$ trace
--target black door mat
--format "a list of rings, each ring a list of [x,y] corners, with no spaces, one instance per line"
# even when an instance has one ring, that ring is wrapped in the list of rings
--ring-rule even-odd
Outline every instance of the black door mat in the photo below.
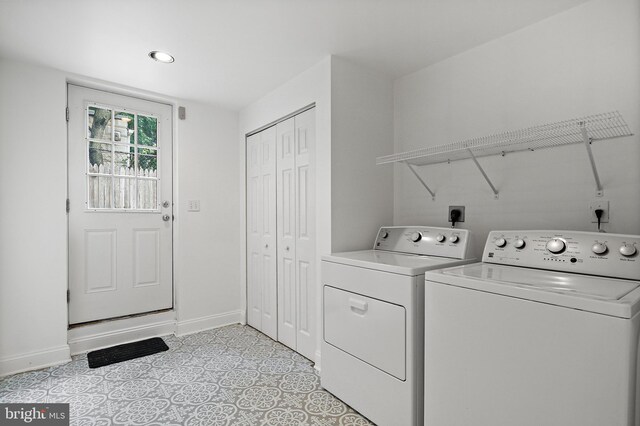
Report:
[[[88,363],[90,368],[96,368],[133,359],[150,355],[168,350],[168,347],[162,338],[158,337],[120,345],[90,352],[87,355]]]

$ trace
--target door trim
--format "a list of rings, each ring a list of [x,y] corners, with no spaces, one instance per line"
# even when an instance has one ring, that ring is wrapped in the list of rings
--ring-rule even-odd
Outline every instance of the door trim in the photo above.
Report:
[[[88,89],[106,92],[116,95],[132,97],[138,99],[162,104],[171,107],[170,121],[172,126],[170,147],[172,158],[172,179],[171,186],[173,207],[172,212],[173,217],[172,234],[172,276],[171,280],[172,296],[172,308],[165,312],[157,313],[153,312],[139,315],[134,318],[143,318],[140,322],[149,321],[148,328],[153,325],[156,329],[166,327],[168,319],[162,315],[173,316],[172,331],[160,335],[174,334],[178,315],[177,295],[178,291],[178,282],[177,257],[180,238],[179,225],[177,214],[180,196],[178,189],[178,125],[178,102],[173,98],[155,93],[111,83],[100,82],[92,79],[73,76],[65,79],[65,107],[68,108],[69,102],[69,86],[73,85]],[[131,326],[125,323],[133,318],[116,318],[103,320],[102,323],[113,323],[115,327],[112,333],[123,335]],[[67,318],[67,344],[72,348],[74,336],[78,336],[83,328],[90,333],[89,327],[96,324],[82,325],[77,325],[75,334],[69,327],[69,305],[67,301],[67,309],[65,313]],[[69,213],[67,210],[66,236],[66,276],[67,286],[66,290],[68,295],[70,279],[70,271],[69,238],[70,232]],[[69,121],[66,120],[66,154],[65,163],[66,185],[66,198],[69,199]],[[126,343],[122,341],[113,344]]]
[[[251,136],[277,124],[302,113],[315,107],[316,106],[315,102],[312,103],[297,110],[287,115],[265,125],[246,134],[245,135],[245,146],[246,144],[246,138]]]

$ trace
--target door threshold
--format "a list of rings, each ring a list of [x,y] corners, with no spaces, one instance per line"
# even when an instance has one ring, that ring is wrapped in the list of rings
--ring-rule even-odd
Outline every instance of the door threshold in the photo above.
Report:
[[[94,350],[150,338],[175,334],[176,324],[176,310],[171,309],[124,317],[87,323],[77,324],[69,328],[67,335],[71,354],[75,355]]]
[[[126,315],[122,316],[103,319],[73,324],[68,324],[68,330],[74,329],[74,328],[87,326],[109,322],[131,318],[136,318],[160,313],[169,312],[173,311],[173,308],[167,308],[167,309],[145,312],[137,314]]]

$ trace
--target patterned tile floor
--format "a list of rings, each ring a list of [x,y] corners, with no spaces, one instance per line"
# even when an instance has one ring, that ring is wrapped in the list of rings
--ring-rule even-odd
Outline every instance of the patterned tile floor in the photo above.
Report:
[[[168,336],[164,338],[170,350],[162,353],[96,369],[89,369],[85,355],[74,356],[71,362],[60,366],[15,375],[0,379],[0,402],[47,403],[70,402],[71,425],[179,425],[282,426],[286,425],[333,426],[363,426],[372,424],[335,397],[321,388],[319,378],[310,361],[248,326],[233,325],[182,337]]]

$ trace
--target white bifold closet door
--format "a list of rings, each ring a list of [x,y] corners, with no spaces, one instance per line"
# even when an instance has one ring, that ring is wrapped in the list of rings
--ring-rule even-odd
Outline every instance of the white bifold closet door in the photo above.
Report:
[[[248,324],[277,340],[277,304],[276,213],[276,129],[273,127],[247,138],[247,265]]]
[[[247,276],[248,324],[313,360],[315,353],[315,223],[313,154],[315,147],[315,109],[310,109],[252,136],[247,139]]]
[[[315,145],[315,111],[311,109],[278,124],[276,128],[277,210],[277,254],[278,332],[278,340],[308,358],[314,359],[315,347],[315,237],[314,180],[312,162]]]

